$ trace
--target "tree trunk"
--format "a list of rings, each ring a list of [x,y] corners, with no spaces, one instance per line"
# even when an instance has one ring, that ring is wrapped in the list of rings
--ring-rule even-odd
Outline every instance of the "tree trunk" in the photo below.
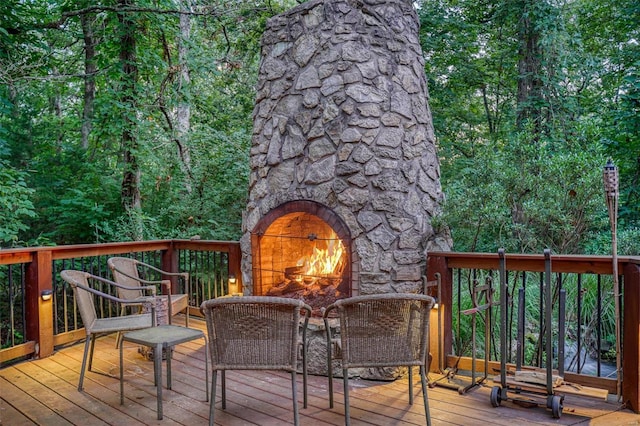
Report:
[[[85,49],[85,66],[84,89],[84,102],[81,131],[82,143],[82,147],[86,150],[89,146],[89,137],[92,127],[92,122],[94,110],[95,90],[95,76],[96,72],[95,55],[95,42],[90,14],[82,14],[81,19]]]
[[[517,127],[521,129],[528,121],[533,123],[534,142],[538,140],[541,123],[541,116],[540,103],[542,95],[543,83],[541,79],[541,58],[542,54],[539,43],[540,35],[537,25],[534,10],[534,3],[538,0],[525,0],[521,4],[522,8],[519,23],[519,47],[517,101]]]
[[[188,55],[189,51],[188,44],[190,38],[191,26],[191,20],[189,14],[184,13],[180,15],[180,30],[181,36],[178,46],[178,58],[180,70],[179,85],[179,94],[180,98],[177,109],[176,140],[182,167],[185,174],[185,189],[188,194],[192,192],[191,182],[192,178],[190,153],[188,140],[190,129],[190,122],[191,108],[189,92],[190,92],[190,72],[188,64]],[[183,10],[187,11],[191,10],[190,0],[185,0],[183,4]]]
[[[141,208],[140,184],[140,170],[136,155],[138,144],[135,132],[136,122],[136,89],[138,73],[136,53],[136,40],[135,36],[136,30],[135,20],[126,12],[120,12],[118,16],[121,28],[122,35],[120,39],[120,58],[122,69],[122,80],[121,84],[122,102],[124,109],[122,139],[124,170],[121,193],[122,204],[126,211],[137,210]],[[132,6],[132,0],[119,0],[120,9]]]

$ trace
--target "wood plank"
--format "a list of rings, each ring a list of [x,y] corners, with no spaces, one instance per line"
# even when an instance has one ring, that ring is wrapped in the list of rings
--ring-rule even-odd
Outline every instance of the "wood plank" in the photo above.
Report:
[[[3,400],[14,407],[23,407],[20,411],[36,424],[53,425],[73,425],[71,423],[54,411],[49,408],[46,404],[40,401],[45,399],[37,390],[38,384],[26,378],[22,377],[11,368],[0,370],[0,386],[3,390]]]
[[[76,404],[70,400],[60,395],[57,391],[60,387],[59,385],[55,386],[55,390],[46,384],[49,380],[42,381],[46,376],[51,377],[50,373],[39,374],[42,370],[39,366],[33,363],[23,363],[8,371],[2,376],[6,379],[11,381],[24,392],[31,395],[38,395],[39,399],[46,402],[47,407],[64,418],[71,424],[76,424],[83,421],[93,425],[108,425],[91,412],[86,410],[74,410]]]
[[[6,406],[17,424],[96,424],[91,419],[99,418],[105,423],[117,425],[194,425],[207,423],[210,405],[205,400],[204,344],[196,341],[176,346],[173,360],[173,390],[163,390],[164,420],[156,420],[156,390],[153,384],[153,364],[137,353],[137,347],[125,348],[125,405],[119,405],[119,352],[115,347],[114,335],[98,339],[94,364],[103,374],[88,372],[85,376],[85,392],[77,392],[77,386],[84,345],[73,345],[59,351],[49,358],[18,363],[0,370],[0,415],[4,416]],[[457,391],[437,386],[428,390],[433,426],[489,424],[508,426],[519,424],[544,426],[586,424],[604,426],[640,424],[638,416],[615,402],[566,394],[562,418],[554,420],[546,406],[525,407],[509,399],[494,409],[489,402],[491,387],[488,383],[460,396]],[[218,386],[215,424],[227,426],[245,425],[276,426],[293,424],[290,377],[287,373],[263,371],[232,371],[227,373],[227,410],[221,410],[221,394]],[[391,382],[380,382],[358,379],[350,381],[352,425],[424,425],[424,415],[421,390],[416,370],[413,407],[408,404],[408,380],[404,378]],[[328,408],[328,378],[323,376],[309,376],[309,408],[302,409],[302,376],[297,376],[301,425],[344,425],[344,413],[342,379],[335,378],[335,409]],[[205,326],[199,321],[193,321],[197,328]]]
[[[74,375],[66,374],[70,370],[58,368],[61,365],[54,361],[53,356],[36,363],[27,363],[16,365],[16,369],[53,390],[59,395],[71,403],[80,407],[100,419],[105,419],[108,424],[125,424],[133,426],[141,423],[117,410],[100,400],[85,392],[78,392],[77,387],[77,381],[65,380],[65,378],[70,379],[75,379]],[[80,413],[81,417],[79,421],[83,419],[88,420],[84,413]],[[70,407],[67,411],[71,412]]]
[[[30,341],[23,344],[18,345],[8,348],[0,350],[0,368],[3,363],[14,360],[21,357],[33,354],[35,351],[35,341]]]
[[[3,398],[3,392],[11,386],[11,384],[7,383],[5,379],[0,378],[0,424],[8,424],[10,419],[12,426],[29,426],[36,424],[24,414]]]
[[[517,382],[523,382],[544,385],[546,386],[547,382],[547,375],[545,371],[534,370],[528,371],[526,370],[514,371],[514,380]],[[564,381],[563,377],[556,375],[552,375],[551,380],[551,386],[554,387],[560,386]]]

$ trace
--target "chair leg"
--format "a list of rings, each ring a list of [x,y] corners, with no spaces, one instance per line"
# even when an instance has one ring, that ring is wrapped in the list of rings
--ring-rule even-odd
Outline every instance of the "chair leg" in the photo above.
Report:
[[[96,336],[97,335],[93,334],[91,335],[91,339],[90,354],[88,364],[88,370],[91,371],[92,371],[92,363],[94,351]]]
[[[120,344],[121,344],[122,333],[119,331],[117,332],[116,341],[116,349],[118,349]],[[126,306],[122,305],[121,307],[120,314],[122,316],[126,314]]]
[[[78,392],[83,390],[83,381],[87,362],[87,358],[91,337],[92,336],[87,336],[85,343],[83,358],[80,375],[78,388]]]
[[[213,370],[212,379],[211,390],[211,394],[209,418],[209,426],[214,426],[215,401],[216,399],[217,372],[217,370]]]
[[[426,422],[427,426],[431,426],[431,422],[429,406],[428,401],[427,388],[428,388],[426,379],[425,368],[424,366],[420,366],[420,371],[421,381],[425,411]]]
[[[348,369],[343,368],[343,373],[344,395],[344,402],[345,408],[344,406],[345,414],[345,424],[346,426],[350,426],[350,414],[349,397],[348,374]]]
[[[226,409],[226,372],[225,370],[221,370],[221,385],[222,405],[222,409]]]
[[[332,408],[334,407],[333,384],[333,375],[332,362],[331,345],[329,342],[327,345],[327,374],[328,378],[329,398],[329,407]]]
[[[409,386],[409,404],[413,406],[413,366],[409,366],[408,380]]]
[[[292,369],[291,373],[292,387],[292,395],[294,415],[294,424],[295,426],[299,425],[299,414],[297,398],[297,388],[296,371]]]
[[[307,368],[308,368],[307,364],[306,349],[306,345],[303,345],[303,353],[302,357],[303,367],[303,408],[307,408],[308,403],[307,382],[308,375]]]

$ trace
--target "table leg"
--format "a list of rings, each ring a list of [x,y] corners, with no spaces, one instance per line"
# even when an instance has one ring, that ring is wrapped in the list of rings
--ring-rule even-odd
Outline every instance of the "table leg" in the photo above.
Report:
[[[206,385],[206,401],[209,402],[209,372],[208,365],[209,361],[208,350],[208,343],[206,338],[207,337],[203,335],[203,337],[205,345],[205,365]]]
[[[162,403],[162,375],[161,371],[162,361],[162,344],[158,344],[155,346],[154,357],[154,375],[156,384],[157,392],[157,420],[163,420]]]
[[[120,351],[119,355],[120,359],[120,405],[124,405],[124,396],[123,375],[123,347],[124,345],[122,341],[120,344]]]
[[[166,354],[167,364],[167,387],[168,389],[172,389],[171,361],[172,353],[172,347],[167,346],[165,345],[163,349],[164,350]]]

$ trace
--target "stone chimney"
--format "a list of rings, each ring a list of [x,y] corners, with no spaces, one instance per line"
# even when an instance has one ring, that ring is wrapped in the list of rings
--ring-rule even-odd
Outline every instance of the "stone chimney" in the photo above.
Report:
[[[242,268],[245,294],[251,294],[256,266],[256,239],[264,228],[264,218],[280,207],[300,200],[313,202],[336,215],[350,233],[352,294],[411,291],[421,290],[421,276],[425,273],[427,249],[447,250],[451,247],[449,237],[434,230],[431,219],[439,213],[442,193],[422,52],[419,44],[417,15],[410,0],[314,0],[269,19],[262,41],[262,55],[257,88],[252,145],[250,156],[251,170],[248,203],[243,217]]]

